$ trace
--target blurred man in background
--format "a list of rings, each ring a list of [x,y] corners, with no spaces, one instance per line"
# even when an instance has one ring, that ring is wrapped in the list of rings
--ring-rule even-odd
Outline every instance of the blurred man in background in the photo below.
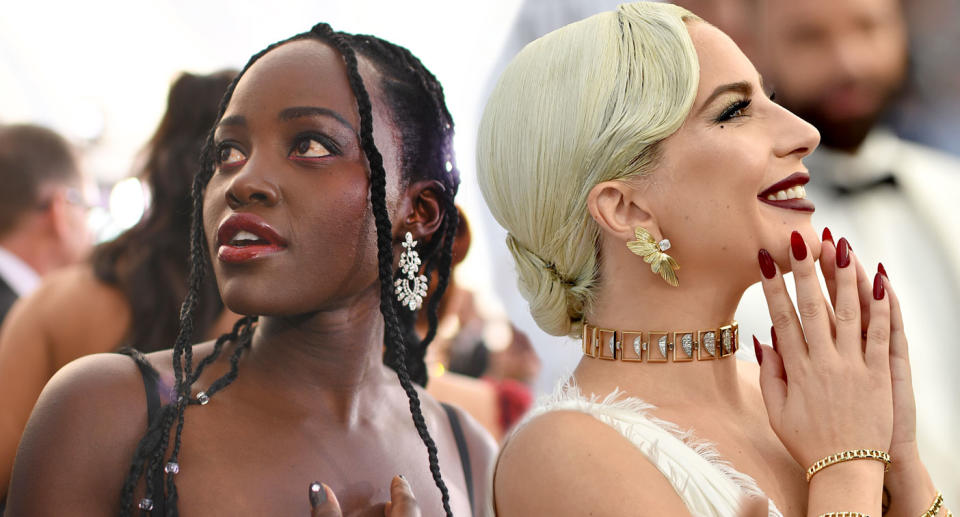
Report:
[[[81,175],[69,144],[59,135],[48,129],[31,125],[0,126],[0,323],[16,299],[27,295],[36,288],[42,276],[51,271],[82,259],[89,249],[91,240],[85,224],[86,203],[82,194],[83,184]]]
[[[960,391],[960,377],[953,372],[960,359],[953,328],[960,305],[960,214],[955,193],[960,192],[960,159],[899,138],[880,122],[908,78],[908,37],[900,0],[766,0],[752,17],[758,21],[755,60],[768,88],[775,90],[775,100],[816,126],[822,136],[820,148],[804,161],[812,176],[806,195],[817,205],[813,223],[829,227],[835,238],[846,237],[867,269],[883,262],[901,302],[905,328],[911,344],[911,359],[918,413],[918,435],[925,463],[946,496],[960,497],[960,479],[955,475],[958,456],[952,431],[960,422],[956,399]],[[749,290],[737,318],[752,331],[770,320],[754,316],[765,313],[759,289]]]

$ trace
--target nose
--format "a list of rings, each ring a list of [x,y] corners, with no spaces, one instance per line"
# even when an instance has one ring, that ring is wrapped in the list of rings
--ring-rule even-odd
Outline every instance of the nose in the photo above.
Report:
[[[820,132],[812,125],[781,106],[779,107],[780,115],[779,130],[776,135],[775,152],[778,157],[787,157],[793,155],[800,159],[812,153],[820,143]]]
[[[233,175],[225,194],[227,203],[233,210],[251,204],[260,204],[266,206],[275,206],[280,198],[280,188],[271,177],[258,169],[257,165],[251,159],[242,169]]]

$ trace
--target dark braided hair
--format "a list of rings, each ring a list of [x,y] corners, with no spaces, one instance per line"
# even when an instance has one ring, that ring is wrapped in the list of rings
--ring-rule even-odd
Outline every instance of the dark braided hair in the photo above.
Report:
[[[427,450],[430,469],[439,491],[446,515],[451,516],[448,492],[440,471],[436,445],[427,429],[414,382],[425,385],[427,378],[423,355],[436,333],[438,303],[448,284],[452,259],[452,244],[459,220],[453,200],[460,182],[452,151],[453,122],[445,103],[442,88],[434,76],[406,49],[372,36],[337,32],[321,22],[308,31],[273,44],[251,57],[230,85],[220,104],[216,121],[221,119],[240,79],[254,62],[281,44],[310,38],[330,45],[338,51],[346,64],[349,83],[356,99],[360,118],[360,143],[370,168],[370,195],[377,233],[380,309],[384,319],[385,363],[394,369],[408,398],[414,424]],[[175,478],[187,405],[202,405],[236,378],[241,355],[250,345],[257,317],[251,315],[239,320],[231,332],[218,338],[210,355],[193,367],[194,316],[209,261],[202,221],[202,205],[206,187],[215,169],[214,128],[208,134],[201,157],[201,167],[192,184],[192,215],[188,291],[180,312],[180,328],[173,347],[174,399],[159,410],[137,448],[121,494],[121,515],[134,514],[134,490],[143,476],[148,499],[154,494],[158,475],[163,481],[163,501],[167,516],[178,516]],[[426,178],[440,183],[443,217],[434,235],[422,238],[421,255],[427,274],[438,271],[438,286],[427,305],[429,330],[422,341],[413,333],[414,318],[407,314],[399,316],[394,287],[392,228],[386,204],[386,175],[381,154],[374,143],[372,104],[358,69],[357,53],[369,60],[381,74],[381,87],[401,135],[403,184]],[[227,342],[235,343],[228,372],[194,397],[191,390],[204,368],[218,358]],[[174,423],[173,447],[165,461]]]

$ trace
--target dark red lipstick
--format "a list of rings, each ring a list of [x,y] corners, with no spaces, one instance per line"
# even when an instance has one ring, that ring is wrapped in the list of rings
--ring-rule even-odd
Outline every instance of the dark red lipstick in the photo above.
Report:
[[[758,194],[757,198],[762,202],[775,207],[813,213],[815,211],[815,207],[813,203],[805,198],[805,190],[803,197],[795,197],[788,199],[781,199],[777,198],[779,193],[798,188],[802,190],[803,186],[809,182],[810,178],[809,174],[802,172],[796,172],[770,186]],[[769,199],[774,196],[777,199]]]
[[[235,213],[221,223],[217,232],[217,257],[222,262],[234,264],[243,263],[280,252],[287,248],[287,241],[262,218],[250,213]]]

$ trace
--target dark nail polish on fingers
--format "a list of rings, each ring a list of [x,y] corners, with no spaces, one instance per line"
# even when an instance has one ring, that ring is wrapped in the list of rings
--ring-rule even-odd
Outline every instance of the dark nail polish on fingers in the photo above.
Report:
[[[807,254],[806,246],[800,233],[794,230],[791,235],[791,246],[794,258],[798,261],[802,261],[806,258]]]
[[[878,272],[882,275],[887,278],[889,278],[889,277],[882,263],[878,263]]]
[[[832,234],[829,229],[828,227],[825,227],[822,233],[822,236],[821,241],[823,242],[828,241],[832,243],[833,244],[834,242]]]
[[[772,258],[768,251],[764,249],[760,249],[758,255],[758,259],[763,276],[768,279],[772,279],[776,274],[776,267]]]
[[[777,337],[775,329],[772,325],[770,330],[771,336],[772,346],[775,352],[779,353],[778,348]]]
[[[763,355],[761,345],[754,334],[753,341],[755,350],[755,354],[757,358],[758,364],[762,364]]]
[[[873,295],[875,300],[882,300],[884,296],[885,292],[882,282],[882,275],[878,272],[875,276],[873,286]]]
[[[312,508],[316,508],[325,503],[327,499],[327,494],[322,484],[318,482],[313,482],[309,487],[309,499]]]
[[[844,268],[850,265],[850,259],[849,252],[850,250],[848,241],[844,238],[841,238],[837,245],[836,264],[838,268]]]

